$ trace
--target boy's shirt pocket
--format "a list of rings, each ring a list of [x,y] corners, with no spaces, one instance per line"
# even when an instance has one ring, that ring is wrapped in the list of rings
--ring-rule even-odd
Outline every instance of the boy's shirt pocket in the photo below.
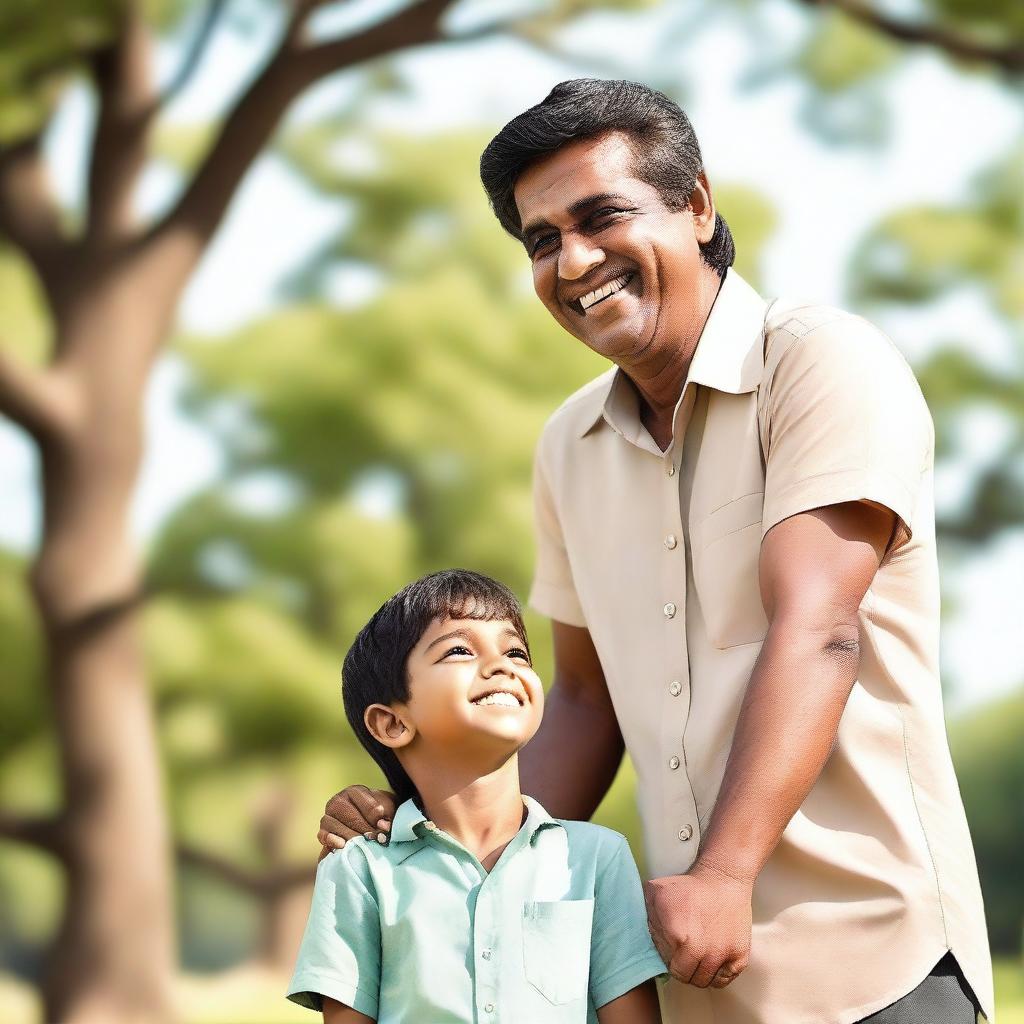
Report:
[[[524,970],[528,982],[552,1004],[560,1005],[586,999],[588,989],[591,939],[594,905],[593,898],[555,901],[532,901],[524,904],[522,925]]]

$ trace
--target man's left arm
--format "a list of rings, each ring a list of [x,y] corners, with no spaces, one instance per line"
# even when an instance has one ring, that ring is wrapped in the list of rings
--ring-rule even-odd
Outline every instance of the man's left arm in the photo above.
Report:
[[[674,977],[700,987],[724,987],[747,966],[751,933],[751,895],[756,878],[822,770],[831,751],[842,714],[859,670],[858,610],[893,535],[896,518],[889,509],[861,501],[841,503],[796,514],[771,527],[761,544],[759,584],[769,627],[742,704],[723,783],[698,856],[688,874],[651,880],[646,889],[652,934]]]

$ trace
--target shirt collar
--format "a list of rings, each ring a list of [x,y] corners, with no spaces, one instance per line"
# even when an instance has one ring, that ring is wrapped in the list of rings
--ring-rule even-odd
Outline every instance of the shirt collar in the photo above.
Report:
[[[425,816],[413,799],[409,797],[396,810],[391,829],[390,843],[421,841],[428,830]],[[525,832],[525,839],[532,845],[538,832],[543,828],[551,826],[562,827],[560,822],[550,816],[537,800],[523,794],[523,801],[527,809],[527,818],[520,832]]]
[[[736,394],[753,392],[759,386],[764,370],[763,345],[764,326],[768,303],[731,267],[727,272],[706,322],[690,365],[686,383],[695,382],[720,391]],[[584,436],[603,418],[622,435],[635,443],[640,430],[637,393],[622,371],[616,367],[587,395],[591,408],[581,422],[579,436]]]

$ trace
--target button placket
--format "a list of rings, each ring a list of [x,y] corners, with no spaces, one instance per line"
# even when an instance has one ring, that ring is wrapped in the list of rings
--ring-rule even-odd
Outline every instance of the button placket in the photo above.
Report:
[[[687,566],[689,558],[682,504],[688,454],[677,437],[678,465],[674,460],[665,467],[665,498],[660,545],[661,576],[664,596],[662,608],[663,622],[667,632],[665,650],[663,686],[665,709],[661,731],[663,766],[663,833],[659,843],[665,854],[682,864],[689,860],[695,844],[680,838],[682,832],[696,820],[696,803],[686,764],[684,738],[689,712],[689,662],[686,634]]]

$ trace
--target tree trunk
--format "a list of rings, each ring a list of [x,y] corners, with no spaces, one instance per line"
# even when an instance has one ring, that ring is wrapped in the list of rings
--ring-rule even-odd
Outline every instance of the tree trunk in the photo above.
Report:
[[[63,1024],[123,1024],[171,1020],[174,947],[172,871],[157,739],[139,633],[141,563],[128,538],[130,504],[142,454],[142,405],[147,368],[128,338],[104,348],[120,358],[76,360],[75,353],[89,350],[84,324],[66,334],[62,348],[69,355],[63,368],[79,398],[78,426],[42,444],[44,519],[42,546],[32,574],[33,589],[48,641],[49,673],[64,793],[60,851],[67,872],[63,919],[51,953],[44,983],[45,1021]],[[125,329],[124,316],[97,318],[112,330]]]

